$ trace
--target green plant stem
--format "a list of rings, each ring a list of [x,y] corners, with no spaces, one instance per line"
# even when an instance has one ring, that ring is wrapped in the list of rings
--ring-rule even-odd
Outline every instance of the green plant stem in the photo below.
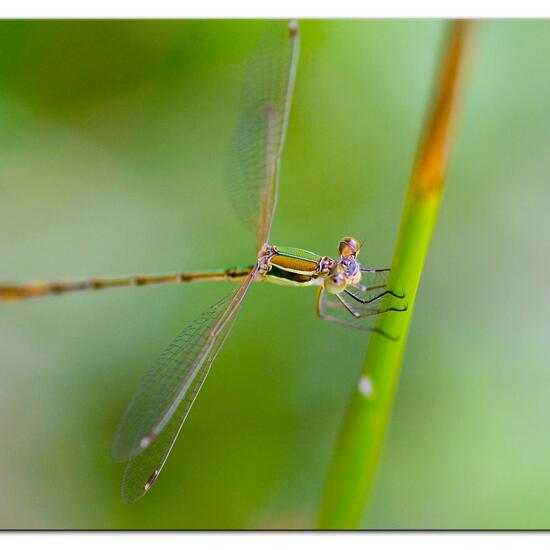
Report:
[[[423,267],[440,205],[445,171],[454,128],[467,47],[471,34],[470,29],[471,23],[458,21],[452,24],[449,42],[436,82],[434,100],[412,174],[393,260],[389,288],[406,295],[407,311],[380,315],[376,328],[396,339],[385,338],[376,332],[372,335],[361,376],[353,395],[340,432],[327,482],[318,522],[319,529],[351,529],[359,527],[374,481],[394,400],[410,322]],[[400,301],[393,301],[392,305],[399,307]]]

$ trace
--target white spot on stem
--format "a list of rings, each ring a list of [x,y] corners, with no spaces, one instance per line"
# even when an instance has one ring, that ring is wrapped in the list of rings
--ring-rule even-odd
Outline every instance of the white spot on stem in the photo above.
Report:
[[[370,377],[366,375],[362,375],[359,380],[358,387],[360,393],[365,397],[371,397],[373,393],[373,386]]]

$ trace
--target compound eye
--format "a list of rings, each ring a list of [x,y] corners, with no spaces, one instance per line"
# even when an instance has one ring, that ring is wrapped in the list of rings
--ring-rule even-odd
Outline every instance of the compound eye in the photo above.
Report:
[[[324,286],[326,291],[332,294],[339,294],[345,289],[347,282],[344,268],[341,266],[337,266],[333,268],[325,280]]]
[[[358,253],[360,246],[358,242],[355,238],[351,237],[345,237],[340,240],[339,245],[339,251],[342,256],[347,257],[352,257]]]

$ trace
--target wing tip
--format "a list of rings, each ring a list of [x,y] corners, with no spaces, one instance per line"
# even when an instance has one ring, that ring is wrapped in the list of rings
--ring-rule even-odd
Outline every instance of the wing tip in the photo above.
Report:
[[[296,20],[291,20],[289,24],[289,29],[290,37],[291,39],[295,39],[298,37],[299,31],[298,21]]]
[[[133,504],[144,496],[150,489],[157,479],[160,473],[160,469],[155,469],[149,477],[141,489],[141,490],[136,493],[131,494],[126,490],[127,488],[123,481],[121,493],[122,501],[125,504]]]

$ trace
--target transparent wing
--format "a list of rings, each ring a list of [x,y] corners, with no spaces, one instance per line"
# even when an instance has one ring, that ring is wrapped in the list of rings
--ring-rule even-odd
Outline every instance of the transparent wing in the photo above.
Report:
[[[235,292],[215,304],[189,325],[182,332],[169,346],[149,370],[140,388],[129,405],[121,421],[113,442],[113,456],[117,461],[129,460],[122,483],[122,497],[125,502],[133,502],[141,497],[150,487],[160,472],[166,460],[178,434],[219,350],[232,326],[243,299],[256,275],[254,269]]]
[[[376,316],[387,311],[393,311],[405,306],[399,305],[394,309],[391,301],[394,297],[387,293],[387,282],[390,270],[385,268],[371,272],[363,273],[361,285],[351,286],[347,289],[354,294],[355,298],[343,292],[339,295],[346,305],[335,295],[322,291],[319,296],[318,307],[319,315],[324,319],[350,327],[369,331],[373,330],[374,321]],[[350,310],[354,311],[357,317],[352,314]]]
[[[277,196],[280,157],[283,148],[297,64],[299,47],[298,27],[296,22],[274,21],[266,24],[248,66],[243,87],[238,125],[230,156],[229,177],[228,183],[231,200],[239,218],[257,234],[258,251],[268,239]]]
[[[364,288],[362,289],[352,288],[353,292],[368,300],[370,300],[386,290],[387,290],[387,283],[391,270],[388,268],[384,268],[380,269],[376,269],[368,272],[362,272],[361,284]]]

